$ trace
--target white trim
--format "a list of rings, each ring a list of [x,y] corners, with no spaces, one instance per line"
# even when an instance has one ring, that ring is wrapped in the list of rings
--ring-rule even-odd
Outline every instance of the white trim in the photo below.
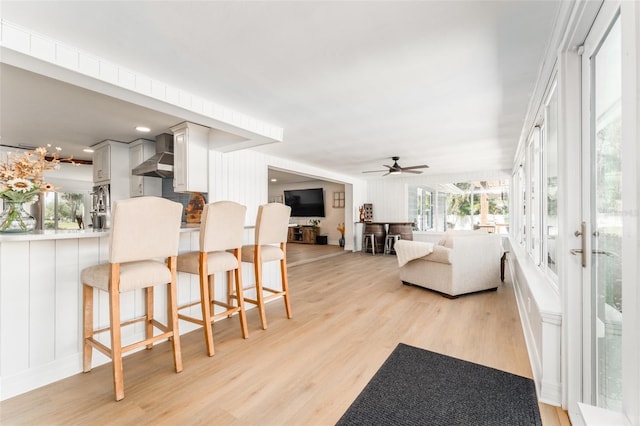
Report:
[[[640,276],[640,250],[638,246],[638,232],[640,228],[640,190],[638,168],[640,164],[640,151],[637,146],[640,135],[640,52],[640,3],[636,2],[621,2],[622,76],[623,88],[622,95],[622,119],[623,125],[622,134],[623,154],[622,167],[624,175],[622,189],[624,200],[622,258],[623,306],[624,317],[623,326],[626,330],[623,336],[623,411],[633,425],[640,425],[640,364],[637,357],[640,352],[640,335],[637,331],[640,324],[640,291],[637,284]]]

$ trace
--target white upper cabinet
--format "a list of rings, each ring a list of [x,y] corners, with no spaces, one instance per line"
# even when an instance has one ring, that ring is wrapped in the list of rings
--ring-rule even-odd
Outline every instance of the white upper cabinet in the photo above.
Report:
[[[110,184],[110,197],[112,202],[116,200],[129,198],[130,186],[129,145],[125,143],[109,140],[105,140],[94,146],[93,161],[93,172],[94,184]]]
[[[93,179],[94,183],[99,183],[108,182],[111,176],[110,171],[110,167],[111,147],[107,142],[104,145],[94,148],[93,159]]]
[[[208,138],[209,128],[191,123],[185,122],[171,128],[174,135],[174,177],[173,184],[175,192],[208,192]]]

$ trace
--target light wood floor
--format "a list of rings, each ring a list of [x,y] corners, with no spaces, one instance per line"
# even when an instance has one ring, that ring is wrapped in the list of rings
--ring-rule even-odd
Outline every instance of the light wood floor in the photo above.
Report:
[[[265,332],[259,328],[259,319],[255,310],[248,311],[250,337],[243,341],[237,317],[220,321],[214,326],[215,356],[207,358],[201,331],[182,336],[184,371],[174,374],[169,346],[164,342],[152,350],[135,353],[125,359],[125,400],[114,402],[109,364],[0,403],[0,424],[52,425],[57,424],[143,424],[166,425],[188,424],[253,425],[334,425],[396,346],[401,342],[528,377],[532,377],[511,283],[507,280],[496,292],[483,293],[450,300],[421,288],[405,286],[399,282],[395,256],[374,256],[349,253],[291,267],[289,273],[294,319],[286,320],[282,300],[273,301],[267,308],[269,327]],[[566,413],[560,409],[540,404],[544,426],[569,424]]]

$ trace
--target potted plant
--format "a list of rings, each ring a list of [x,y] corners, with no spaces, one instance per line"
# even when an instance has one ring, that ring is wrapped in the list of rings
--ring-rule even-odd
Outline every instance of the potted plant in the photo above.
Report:
[[[318,235],[319,231],[319,226],[320,220],[318,219],[310,219],[309,222],[311,225],[316,235]]]

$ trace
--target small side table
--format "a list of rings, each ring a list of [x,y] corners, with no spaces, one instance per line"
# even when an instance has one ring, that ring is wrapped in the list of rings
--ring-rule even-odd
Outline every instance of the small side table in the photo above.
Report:
[[[504,282],[504,277],[505,267],[506,257],[509,252],[510,251],[505,251],[502,256],[501,258],[500,265],[500,273],[501,281]]]

